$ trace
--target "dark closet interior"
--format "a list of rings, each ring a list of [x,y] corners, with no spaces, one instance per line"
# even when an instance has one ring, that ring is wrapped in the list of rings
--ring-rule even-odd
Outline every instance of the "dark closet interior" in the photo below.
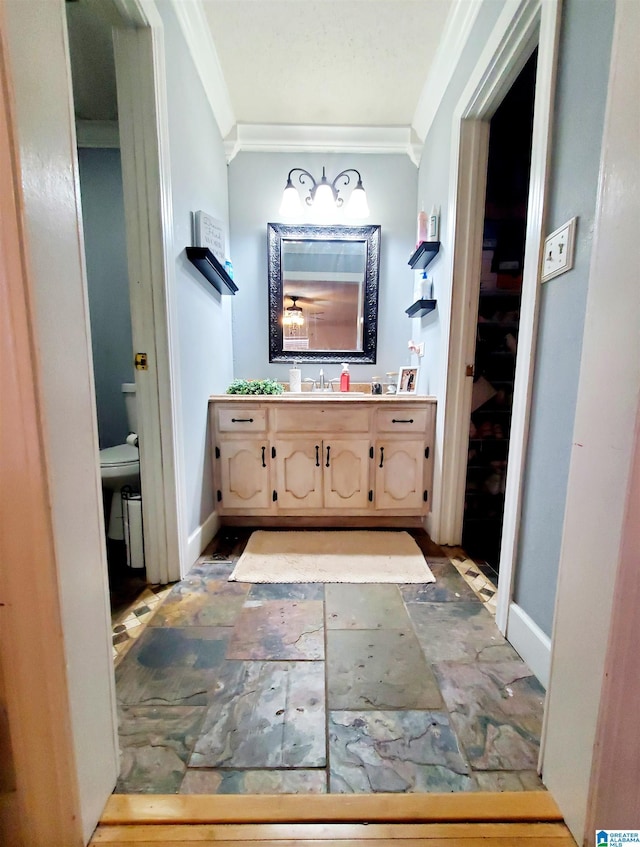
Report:
[[[504,508],[504,500],[518,336],[531,153],[537,51],[528,61],[491,120],[476,345],[462,543],[468,555],[475,559],[488,576],[497,582]]]

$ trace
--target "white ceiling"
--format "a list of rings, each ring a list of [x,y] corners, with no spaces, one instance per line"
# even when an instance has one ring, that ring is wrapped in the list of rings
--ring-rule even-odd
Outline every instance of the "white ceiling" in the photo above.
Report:
[[[368,126],[410,126],[452,3],[448,0],[201,0],[228,90],[237,123]]]
[[[240,149],[360,149],[367,152],[411,152],[411,127],[423,139],[434,109],[446,86],[455,55],[465,41],[479,4],[478,0],[171,0],[226,143],[229,159]],[[85,122],[116,120],[115,78],[109,21],[101,20],[105,6],[97,0],[66,0],[77,119]]]

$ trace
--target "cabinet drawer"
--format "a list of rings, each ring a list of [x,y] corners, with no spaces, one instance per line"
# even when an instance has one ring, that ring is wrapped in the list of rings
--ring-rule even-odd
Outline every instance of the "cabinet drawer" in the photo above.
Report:
[[[367,433],[369,429],[369,411],[366,407],[354,408],[338,408],[338,404],[334,404],[331,408],[311,406],[296,409],[280,408],[275,410],[276,419],[274,428],[276,432],[317,432],[329,434],[334,433],[363,432]]]
[[[428,417],[428,411],[423,408],[417,408],[397,407],[388,409],[378,409],[376,413],[376,421],[377,431],[382,432],[417,432],[424,433],[426,428]]]
[[[266,430],[266,410],[262,409],[245,407],[240,408],[238,407],[227,408],[217,408],[217,427],[219,432],[261,432]]]

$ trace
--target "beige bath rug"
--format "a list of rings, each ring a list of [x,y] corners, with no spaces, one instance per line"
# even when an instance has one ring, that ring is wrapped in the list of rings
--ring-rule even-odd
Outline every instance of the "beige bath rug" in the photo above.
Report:
[[[233,581],[260,583],[306,583],[310,582],[381,583],[427,583],[436,581],[417,544],[407,532],[354,530],[350,531],[257,531],[253,533],[230,578]]]

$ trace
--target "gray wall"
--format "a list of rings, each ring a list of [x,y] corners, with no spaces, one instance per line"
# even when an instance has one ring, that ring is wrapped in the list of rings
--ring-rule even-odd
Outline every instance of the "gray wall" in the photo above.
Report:
[[[281,221],[279,208],[288,172],[292,167],[303,167],[319,178],[323,165],[330,180],[346,167],[354,167],[360,171],[370,207],[370,218],[364,223],[381,225],[381,251],[377,363],[373,365],[351,365],[350,369],[353,381],[367,381],[374,375],[397,370],[400,365],[410,364],[407,343],[410,338],[411,322],[403,312],[411,303],[413,277],[407,261],[415,246],[416,216],[416,169],[407,156],[394,155],[239,153],[229,166],[230,215],[232,257],[236,282],[240,289],[233,302],[234,375],[239,378],[270,377],[287,380],[290,365],[283,363],[269,364],[267,294],[267,223]],[[302,377],[316,376],[322,364],[301,364]],[[329,377],[339,376],[339,364],[328,364],[323,367]]]
[[[541,304],[533,395],[533,404],[526,470],[520,542],[514,599],[547,634],[551,634],[578,382],[594,218],[615,6],[614,0],[565,0],[561,32],[547,230],[552,231],[573,216],[578,216],[575,262],[573,270],[541,286]]]
[[[446,365],[448,353],[443,341],[443,321],[448,320],[451,294],[451,280],[445,273],[447,254],[451,249],[451,234],[448,217],[450,211],[448,206],[451,159],[453,153],[452,142],[453,113],[465,87],[504,5],[503,0],[482,4],[469,38],[424,143],[419,172],[417,202],[429,213],[433,204],[441,208],[440,231],[441,248],[439,254],[426,271],[434,284],[434,296],[438,301],[437,310],[426,317],[413,319],[414,340],[422,340],[425,344],[425,355],[422,360],[423,366],[419,388],[421,392],[436,395],[441,402],[444,397],[443,369]]]
[[[165,28],[166,64],[169,120],[175,260],[175,276],[179,346],[178,352],[181,396],[178,412],[181,416],[182,440],[185,474],[184,482],[187,504],[188,534],[193,533],[215,510],[207,426],[208,397],[212,394],[224,392],[232,377],[231,312],[230,296],[222,297],[186,259],[185,247],[191,244],[191,212],[203,210],[228,225],[228,199],[226,159],[219,131],[170,3],[163,0],[157,3]]]
[[[121,383],[133,381],[131,325],[120,151],[116,149],[79,149],[78,154],[88,286],[93,358],[100,448],[123,443],[128,433],[128,428]]]

